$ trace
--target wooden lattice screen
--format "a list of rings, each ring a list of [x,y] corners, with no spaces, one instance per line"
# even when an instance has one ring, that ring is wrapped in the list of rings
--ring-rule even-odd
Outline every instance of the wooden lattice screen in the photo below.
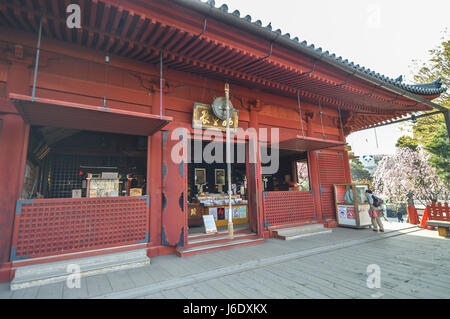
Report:
[[[11,253],[11,261],[25,259],[58,255],[114,247],[118,247],[148,242],[149,236],[149,196],[137,197],[62,199],[51,199],[18,201],[16,212]]]
[[[293,191],[291,192],[264,192],[264,211],[266,227],[300,223],[315,221],[314,203],[313,192],[299,192]]]

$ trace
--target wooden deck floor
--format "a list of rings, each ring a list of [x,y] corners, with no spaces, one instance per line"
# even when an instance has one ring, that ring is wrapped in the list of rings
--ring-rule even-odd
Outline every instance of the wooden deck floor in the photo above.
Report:
[[[385,234],[375,233],[370,230],[336,229],[330,234],[290,241],[268,240],[262,245],[238,248],[231,250],[183,258],[168,256],[153,258],[151,264],[142,268],[122,271],[82,279],[81,289],[68,289],[65,283],[61,283],[10,292],[7,284],[0,285],[0,298],[120,298],[221,299],[225,298],[238,299],[263,299],[350,298],[450,298],[450,240],[439,237],[436,231],[422,230],[405,224],[387,223]],[[381,282],[381,289],[368,289],[367,284],[367,267],[374,264],[380,266]]]

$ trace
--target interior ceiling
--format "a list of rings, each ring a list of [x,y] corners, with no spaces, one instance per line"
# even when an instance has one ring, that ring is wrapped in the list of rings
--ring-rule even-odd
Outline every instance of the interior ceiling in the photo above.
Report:
[[[55,144],[67,138],[80,132],[79,130],[68,129],[52,127],[39,127],[39,131],[40,131],[46,143],[50,146]]]
[[[372,89],[365,91],[349,84],[349,80],[336,83],[321,78],[313,72],[308,73],[303,70],[290,68],[274,62],[270,59],[263,59],[248,52],[234,48],[199,34],[194,34],[170,25],[158,21],[158,17],[147,17],[142,14],[127,9],[119,5],[112,5],[104,1],[76,0],[63,0],[59,1],[47,0],[11,0],[0,5],[0,26],[3,26],[37,34],[41,15],[43,18],[43,36],[120,56],[147,63],[158,64],[160,60],[160,53],[163,48],[163,63],[172,69],[230,82],[244,86],[257,88],[280,95],[297,98],[298,90],[302,100],[316,103],[321,99],[323,106],[336,108],[338,104],[343,111],[349,111],[365,114],[354,120],[352,130],[359,130],[427,108],[419,104],[385,91],[381,92]],[[69,30],[66,26],[67,14],[64,9],[71,3],[77,3],[83,8],[82,28]]]

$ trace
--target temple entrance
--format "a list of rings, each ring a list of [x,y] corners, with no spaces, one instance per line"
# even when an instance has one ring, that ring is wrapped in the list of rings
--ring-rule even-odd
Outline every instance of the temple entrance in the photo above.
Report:
[[[228,232],[229,204],[226,153],[226,143],[220,142],[208,142],[191,139],[189,147],[188,182],[188,230],[189,236],[192,236],[205,234],[203,216],[208,215],[213,216],[219,234]],[[234,143],[232,151],[231,179],[232,183],[231,187],[232,191],[232,209],[234,232],[236,233],[249,231],[249,220],[251,219],[248,202],[249,180],[246,161],[247,143]]]

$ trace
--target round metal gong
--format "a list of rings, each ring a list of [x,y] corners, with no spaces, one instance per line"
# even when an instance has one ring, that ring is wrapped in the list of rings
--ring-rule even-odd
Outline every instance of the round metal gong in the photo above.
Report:
[[[212,109],[215,116],[220,119],[224,121],[227,120],[226,99],[225,97],[220,97],[215,99],[212,105]],[[229,111],[229,115],[228,119],[232,117],[234,112],[234,108],[230,100],[229,102],[229,106],[230,110]]]

